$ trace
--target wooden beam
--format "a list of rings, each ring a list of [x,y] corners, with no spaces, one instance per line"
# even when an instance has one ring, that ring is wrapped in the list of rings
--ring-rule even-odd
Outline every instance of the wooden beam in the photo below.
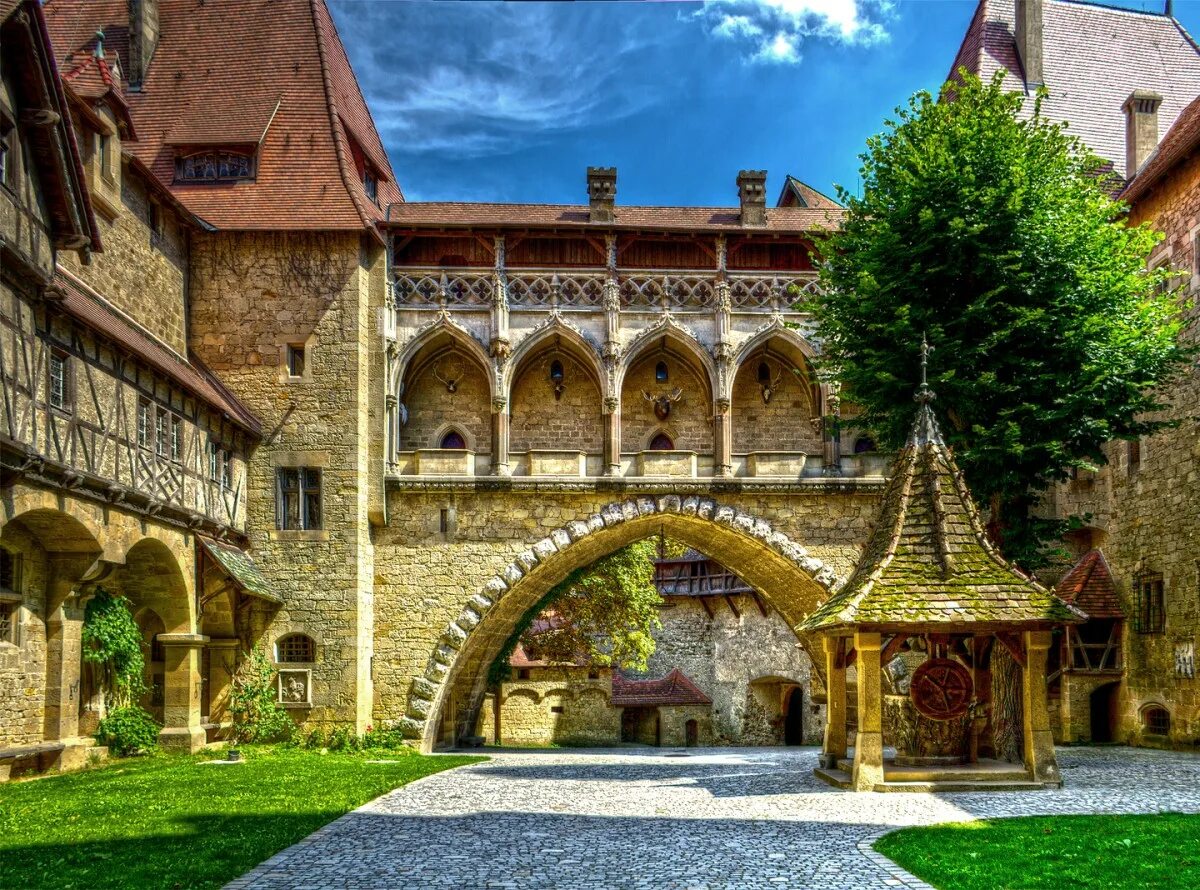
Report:
[[[1024,649],[1019,635],[1009,632],[1000,632],[995,635],[997,640],[1008,650],[1018,664],[1023,668],[1026,666],[1026,659]]]
[[[908,638],[904,633],[898,633],[891,638],[885,646],[881,654],[881,664],[886,665],[899,654],[901,648]]]
[[[708,596],[700,596],[698,598],[710,620],[714,618],[714,613],[708,601]]]
[[[760,594],[755,590],[751,590],[750,594],[759,608],[760,612],[764,618],[768,616],[768,609]]]
[[[734,602],[732,597],[728,594],[724,594],[724,598],[732,613],[739,619],[741,618],[741,613]]]

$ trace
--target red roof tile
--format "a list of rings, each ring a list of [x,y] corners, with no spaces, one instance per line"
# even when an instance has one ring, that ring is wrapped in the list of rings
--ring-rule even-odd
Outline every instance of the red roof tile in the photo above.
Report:
[[[1176,19],[1162,14],[1121,9],[1073,0],[1044,0],[1043,27],[1043,80],[1050,93],[1041,110],[1049,119],[1067,121],[1070,133],[1082,139],[1097,155],[1112,161],[1117,172],[1127,179],[1133,171],[1126,171],[1124,102],[1134,90],[1151,90],[1164,96],[1159,111],[1160,133],[1169,128],[1190,101],[1200,93],[1200,51]],[[950,73],[962,65],[987,81],[998,69],[1008,72],[1006,82],[1013,89],[1022,89],[1025,79],[1015,46],[1015,0],[981,0]]]
[[[669,705],[712,705],[712,700],[699,689],[694,682],[676,667],[663,678],[654,680],[638,680],[626,678],[618,673],[613,673],[611,703],[617,707],[645,707]]]
[[[404,202],[388,207],[387,223],[396,227],[422,227],[521,226],[543,228],[579,227],[587,226],[690,231],[715,229],[755,232],[764,228],[742,228],[739,208],[644,206],[616,206],[613,224],[590,224],[588,205],[520,204],[453,202]],[[845,211],[839,208],[767,208],[767,231],[803,232],[834,229],[839,226]]]
[[[1132,203],[1145,194],[1178,164],[1194,152],[1200,144],[1200,97],[1196,97],[1183,111],[1154,151],[1142,166],[1140,171],[1119,196],[1124,200]]]
[[[220,229],[371,230],[383,212],[367,198],[348,143],[353,140],[376,168],[380,206],[404,200],[323,0],[244,0],[236,4],[182,0],[159,0],[160,39],[140,90],[125,93],[140,139],[128,148],[194,213]],[[262,124],[262,109],[278,101],[278,108],[259,149],[255,181],[214,184],[174,184],[176,146],[182,134],[202,137],[203,145],[242,142]],[[74,61],[92,46],[96,29],[105,30],[106,53],[128,43],[128,5],[126,0],[47,0],[45,10],[59,58]]]
[[[1125,618],[1107,561],[1099,549],[1093,549],[1084,555],[1058,584],[1055,589],[1056,596],[1085,612],[1092,619]]]
[[[64,297],[60,305],[65,312],[97,332],[134,353],[142,360],[255,436],[261,435],[261,427],[257,418],[230,393],[208,369],[193,356],[186,359],[169,349],[115,310],[111,304],[70,272],[59,266],[55,280],[62,288]]]
[[[809,185],[788,174],[784,186],[777,201],[777,207],[803,207],[815,209],[827,208],[832,209],[843,209],[843,205]]]

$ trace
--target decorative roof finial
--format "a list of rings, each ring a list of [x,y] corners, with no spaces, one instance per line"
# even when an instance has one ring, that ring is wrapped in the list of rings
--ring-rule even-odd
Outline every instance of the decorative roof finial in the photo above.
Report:
[[[104,47],[105,34],[103,30],[97,30],[95,34],[96,42],[96,46],[94,52],[94,56],[99,59],[105,58]]]
[[[935,348],[928,344],[925,334],[923,332],[921,346],[921,380],[919,388],[915,396],[915,400],[923,404],[929,403],[936,397],[934,393],[930,388],[927,381],[927,373],[928,355]]]

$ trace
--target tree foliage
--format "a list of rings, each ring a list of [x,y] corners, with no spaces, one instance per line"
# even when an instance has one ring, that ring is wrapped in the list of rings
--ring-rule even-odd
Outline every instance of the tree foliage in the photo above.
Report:
[[[1075,468],[1103,464],[1105,442],[1149,434],[1167,423],[1158,417],[1161,389],[1187,357],[1179,341],[1180,313],[1165,270],[1147,271],[1147,259],[1159,236],[1147,227],[1126,225],[1123,206],[1109,196],[1103,161],[1041,112],[1041,95],[1022,113],[1023,95],[1005,90],[1000,75],[986,83],[964,71],[935,97],[918,92],[861,154],[862,197],[839,191],[849,210],[842,229],[827,240],[821,272],[824,296],[810,307],[819,322],[827,361],[863,413],[859,419],[885,447],[901,445],[912,419],[912,395],[919,379],[919,345],[924,334],[934,348],[929,371],[945,436],[978,499],[990,508],[1006,554],[1032,570],[1045,559],[1045,543],[1063,532],[1062,524],[1030,515],[1041,492]]]
[[[87,602],[81,634],[83,659],[96,665],[100,674],[100,682],[106,704],[118,709],[131,707],[146,690],[144,677],[145,665],[142,635],[132,615],[128,599],[119,594],[113,594],[102,588],[97,588],[95,595]]]
[[[657,608],[663,602],[654,583],[654,560],[658,554],[656,543],[645,540],[627,546],[573,573],[549,591],[525,616],[492,666],[491,681],[497,683],[507,678],[509,659],[519,641],[531,656],[553,663],[572,664],[583,660],[594,665],[644,671],[655,648],[653,631],[661,626]]]

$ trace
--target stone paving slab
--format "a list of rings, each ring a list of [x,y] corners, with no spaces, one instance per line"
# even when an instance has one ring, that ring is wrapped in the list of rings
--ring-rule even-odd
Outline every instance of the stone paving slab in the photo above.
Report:
[[[668,888],[684,890],[739,888],[801,888],[817,890],[928,886],[870,849],[880,834],[902,826],[1015,815],[1098,813],[1200,812],[1200,756],[1126,748],[1059,748],[1065,788],[1032,792],[924,794],[842,792],[822,784],[811,775],[818,751],[813,748],[652,750],[648,749],[523,751],[495,753],[490,762],[439,773],[392,792],[339,819],[228,885],[232,888],[558,888]]]

